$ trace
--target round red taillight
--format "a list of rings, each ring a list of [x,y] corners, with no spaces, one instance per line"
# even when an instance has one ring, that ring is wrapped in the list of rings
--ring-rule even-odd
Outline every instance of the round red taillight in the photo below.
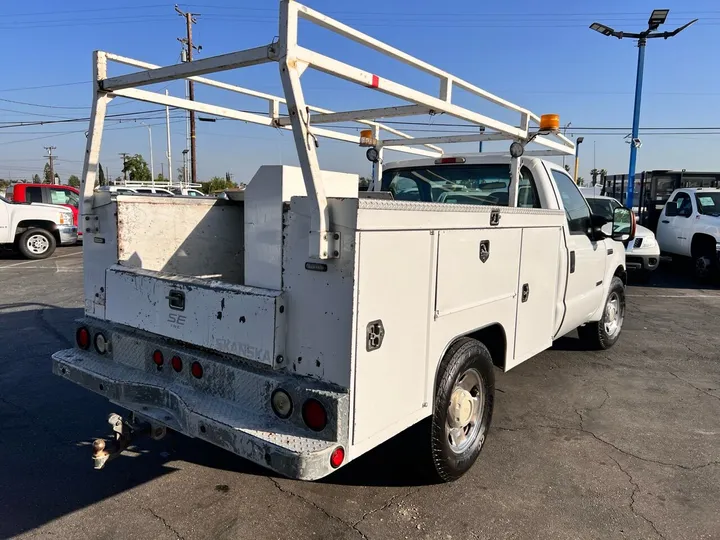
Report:
[[[159,350],[155,350],[152,356],[153,361],[158,367],[162,366],[164,362],[164,358],[163,353]]]
[[[325,427],[327,423],[327,415],[324,406],[317,400],[313,399],[309,399],[303,404],[302,414],[305,424],[311,429],[315,431],[322,431]]]
[[[191,366],[191,372],[194,377],[200,379],[203,375],[203,369],[200,363],[198,362],[193,362]]]
[[[76,332],[76,341],[79,348],[85,350],[89,349],[91,339],[90,337],[90,333],[88,329],[84,327],[80,327]]]
[[[345,456],[343,447],[339,446],[332,453],[330,459],[331,466],[334,468],[338,468],[343,462]]]
[[[173,356],[171,360],[171,364],[173,368],[176,372],[180,372],[182,370],[183,364],[181,358],[178,356]]]

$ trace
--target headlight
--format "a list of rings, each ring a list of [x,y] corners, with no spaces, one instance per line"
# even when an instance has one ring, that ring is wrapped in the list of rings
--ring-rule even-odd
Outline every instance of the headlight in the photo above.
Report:
[[[655,238],[652,236],[648,236],[650,237],[644,237],[643,239],[642,248],[651,248],[656,247],[657,243]]]
[[[73,220],[72,213],[60,213],[58,223],[61,225],[73,225]]]

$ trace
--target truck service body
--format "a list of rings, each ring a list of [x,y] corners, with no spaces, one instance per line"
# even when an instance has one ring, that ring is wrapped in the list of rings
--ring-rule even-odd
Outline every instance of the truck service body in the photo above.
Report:
[[[549,347],[554,339],[576,329],[592,347],[611,347],[619,337],[624,315],[624,245],[633,235],[630,211],[619,208],[611,226],[594,218],[577,187],[561,167],[540,157],[573,153],[574,145],[532,113],[293,1],[280,1],[280,40],[267,46],[165,68],[101,52],[95,52],[95,98],[83,182],[85,317],[79,322],[75,347],[54,354],[54,373],[104,396],[132,413],[131,421],[112,415],[113,442],[97,441],[93,452],[97,468],[116,455],[143,425],[159,438],[169,429],[208,441],[287,476],[303,479],[322,478],[415,423],[430,418],[428,446],[436,476],[445,481],[460,477],[478,457],[491,421],[494,390],[493,366],[507,371]],[[113,195],[93,192],[106,105],[115,95],[186,108],[293,131],[301,167],[262,166],[247,185],[243,201]],[[440,97],[424,94],[296,45],[298,16],[440,78]],[[410,105],[336,112],[305,105],[300,76],[307,66],[406,100]],[[185,77],[268,101],[269,117],[137,90],[136,86]],[[320,136],[367,145],[376,168],[370,192],[358,193],[358,175],[320,170],[316,152]],[[374,119],[441,111],[490,130],[486,133],[415,139]],[[213,81],[198,75],[277,60],[285,93],[283,98]],[[455,105],[451,98],[454,84],[519,115],[520,128]],[[439,145],[475,140],[507,140],[512,154],[446,154]],[[105,73],[108,59],[146,70],[112,79]],[[371,128],[359,137],[331,129],[333,123],[353,120]],[[415,159],[384,164],[383,157],[390,150],[413,154]],[[159,246],[151,233],[164,223],[174,224]]]

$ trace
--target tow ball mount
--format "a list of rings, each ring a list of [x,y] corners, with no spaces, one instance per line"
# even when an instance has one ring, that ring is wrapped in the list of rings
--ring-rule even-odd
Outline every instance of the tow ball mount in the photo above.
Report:
[[[108,422],[112,428],[111,439],[108,441],[104,439],[96,439],[93,443],[93,452],[92,456],[94,469],[102,469],[108,461],[116,457],[130,445],[131,441],[139,436],[149,434],[150,432],[150,423],[138,422],[131,414],[130,421],[126,421],[118,413],[111,413],[108,418]]]

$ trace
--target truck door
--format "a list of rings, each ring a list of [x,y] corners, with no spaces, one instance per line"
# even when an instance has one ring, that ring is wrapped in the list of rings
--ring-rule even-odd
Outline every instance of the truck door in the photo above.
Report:
[[[9,236],[11,235],[10,224],[10,219],[9,212],[10,204],[0,199],[0,243],[8,243],[13,239]]]
[[[572,179],[565,173],[554,169],[550,169],[558,189],[566,214],[568,226],[566,238],[569,264],[567,285],[565,295],[565,315],[558,335],[563,335],[587,321],[589,316],[596,311],[603,301],[604,290],[603,283],[605,275],[608,252],[605,240],[596,241],[591,237],[590,218],[590,210],[587,203]]]
[[[693,205],[691,197],[687,192],[678,192],[672,201],[676,202],[678,211],[676,216],[661,216],[661,222],[662,242],[658,240],[662,249],[669,252],[680,255],[689,255],[693,222],[692,218],[693,212]]]

